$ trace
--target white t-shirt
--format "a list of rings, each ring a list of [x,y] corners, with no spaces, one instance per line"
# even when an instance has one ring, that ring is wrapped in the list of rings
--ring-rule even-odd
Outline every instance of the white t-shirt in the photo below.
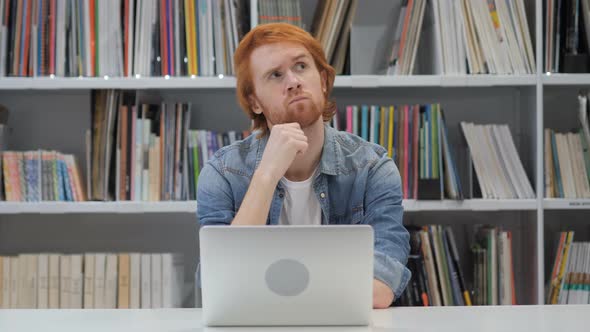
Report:
[[[285,190],[285,195],[279,220],[279,225],[321,225],[321,207],[313,189],[313,180],[317,171],[317,169],[310,178],[303,181],[297,182],[290,181],[284,177],[280,180]]]

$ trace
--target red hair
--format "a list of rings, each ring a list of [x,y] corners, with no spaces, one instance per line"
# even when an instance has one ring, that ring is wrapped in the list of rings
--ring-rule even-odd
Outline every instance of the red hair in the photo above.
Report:
[[[290,42],[299,44],[306,48],[311,55],[320,74],[324,73],[326,80],[326,91],[323,93],[326,101],[322,115],[325,122],[330,121],[335,113],[336,107],[335,102],[327,100],[332,90],[335,77],[335,70],[326,60],[325,54],[321,45],[314,37],[304,30],[291,24],[283,23],[272,23],[257,26],[245,35],[241,41],[234,55],[234,60],[237,82],[237,98],[240,105],[243,110],[253,121],[252,130],[260,130],[263,137],[268,131],[268,126],[264,114],[257,114],[253,112],[249,97],[254,94],[254,85],[250,65],[250,58],[253,51],[257,48],[264,45],[281,42]]]

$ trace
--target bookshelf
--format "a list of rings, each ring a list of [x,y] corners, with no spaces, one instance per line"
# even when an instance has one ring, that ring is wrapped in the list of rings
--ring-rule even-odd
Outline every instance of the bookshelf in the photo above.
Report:
[[[547,74],[541,74],[542,80],[542,84],[545,86],[567,86],[586,85],[590,85],[590,74],[558,74],[551,73]]]
[[[549,210],[590,210],[590,200],[586,199],[551,199],[545,198],[543,201],[543,205],[544,209]]]
[[[133,78],[90,78],[86,77],[74,78],[51,78],[47,77],[39,78],[23,78],[13,77],[3,78],[0,82],[0,89],[5,90],[52,90],[73,89],[78,90],[101,89],[109,89],[116,87],[123,89],[230,89],[235,89],[236,83],[234,77],[196,77],[171,77],[167,78],[161,77]]]
[[[0,204],[3,215],[20,214],[64,214],[97,213],[136,214],[153,213],[169,213],[192,214],[197,210],[197,201],[169,201],[147,202],[123,201],[113,202],[40,202],[36,203],[18,202],[4,202]],[[461,201],[450,200],[434,201],[408,199],[403,201],[404,211],[409,212],[432,211],[531,211],[536,209],[536,199],[472,199]],[[589,200],[573,200],[565,202],[550,200],[545,200],[549,202],[548,206],[555,208],[563,208],[567,206],[582,206],[590,204]]]
[[[590,200],[544,199],[543,156],[543,127],[550,126],[567,129],[576,124],[576,92],[590,85],[590,74],[546,74],[542,72],[543,0],[525,0],[529,26],[535,50],[536,71],[535,75],[479,75],[445,76],[438,75],[388,76],[376,74],[377,62],[389,46],[387,36],[391,29],[388,19],[401,1],[373,0],[358,7],[351,30],[351,63],[353,74],[336,77],[333,95],[339,106],[367,103],[382,105],[413,103],[440,103],[444,107],[451,144],[455,146],[459,166],[466,163],[466,150],[459,127],[459,121],[508,124],[524,167],[536,194],[534,199],[510,200],[467,199],[463,201],[433,201],[407,200],[403,202],[408,224],[419,225],[443,223],[460,230],[474,223],[490,223],[514,231],[517,297],[520,304],[543,304],[545,295],[544,287],[548,269],[552,262],[554,226],[563,213],[581,223],[590,208]],[[85,154],[84,133],[90,124],[91,89],[120,89],[137,90],[140,100],[164,102],[192,102],[191,128],[223,130],[248,128],[249,121],[239,109],[235,97],[235,79],[231,77],[195,77],[86,78],[34,78],[0,77],[0,102],[10,110],[8,148],[12,150],[55,149],[76,155],[85,174]],[[96,250],[138,250],[181,251],[190,263],[185,269],[188,282],[194,281],[194,272],[198,258],[198,223],[195,217],[196,201],[180,202],[144,202],[16,203],[0,202],[0,254],[54,250],[69,252]],[[304,23],[309,27],[317,0],[301,0]],[[188,293],[185,300],[186,306],[199,305],[198,295]],[[251,25],[257,25],[256,0],[251,0]],[[460,252],[468,255],[465,235],[459,236]],[[460,182],[467,183],[467,174],[463,171]],[[469,274],[468,264],[463,269]],[[190,300],[194,295],[196,303]]]
[[[31,203],[9,202],[2,203],[2,214],[71,214],[90,213],[97,214],[101,213],[134,214],[161,213],[165,213],[194,214],[197,206],[197,201],[181,201],[149,202],[118,201],[114,202],[47,202]]]
[[[51,78],[47,77],[33,78],[5,77],[0,82],[0,90],[51,90],[74,89],[84,90],[93,89],[108,89],[116,86],[122,89],[235,89],[236,82],[234,77],[196,77],[171,77],[167,78],[161,77],[127,78],[90,78],[86,77],[74,78]],[[336,77],[334,85],[337,88],[370,88],[393,87],[475,87],[498,86],[533,86],[537,83],[534,75],[492,75],[470,76],[452,76],[430,75],[408,76],[358,75],[341,75]]]

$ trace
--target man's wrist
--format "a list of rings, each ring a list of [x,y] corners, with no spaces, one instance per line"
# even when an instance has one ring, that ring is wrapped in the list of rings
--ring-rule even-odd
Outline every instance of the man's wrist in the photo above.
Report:
[[[279,179],[277,179],[271,175],[269,174],[271,173],[263,170],[264,169],[258,168],[254,173],[252,180],[254,182],[258,185],[263,187],[264,188],[270,188],[274,189],[278,183]]]
[[[391,289],[384,283],[377,279],[373,279],[373,307],[376,309],[383,309],[389,307],[393,303],[395,299],[395,295]]]

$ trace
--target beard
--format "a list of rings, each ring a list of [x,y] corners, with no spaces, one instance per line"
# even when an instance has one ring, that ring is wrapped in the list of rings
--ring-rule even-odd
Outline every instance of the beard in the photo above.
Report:
[[[323,110],[323,105],[316,105],[311,98],[298,102],[296,102],[290,105],[284,105],[284,109],[280,111],[268,110],[268,107],[264,112],[265,116],[270,124],[274,125],[288,123],[299,123],[302,129],[310,126],[316,122],[322,116]]]

